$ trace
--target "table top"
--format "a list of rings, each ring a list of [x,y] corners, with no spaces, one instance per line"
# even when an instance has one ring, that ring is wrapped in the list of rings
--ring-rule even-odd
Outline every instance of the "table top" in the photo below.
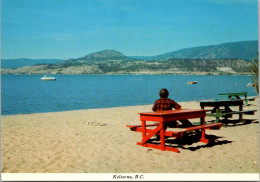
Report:
[[[213,100],[211,101],[202,101],[200,102],[200,106],[230,106],[243,105],[243,100]]]
[[[165,122],[169,122],[179,120],[183,120],[197,118],[204,118],[206,115],[206,111],[208,110],[198,109],[179,109],[177,110],[158,111],[154,112],[147,112],[139,113],[140,115],[140,120],[145,121],[152,121]]]
[[[220,93],[217,95],[223,95],[234,96],[243,95],[247,95],[247,92],[240,92],[236,93]]]
[[[161,111],[149,112],[137,113],[141,115],[157,116],[169,116],[181,114],[185,114],[198,113],[204,113],[208,110],[198,109],[179,109],[175,110],[171,110]]]

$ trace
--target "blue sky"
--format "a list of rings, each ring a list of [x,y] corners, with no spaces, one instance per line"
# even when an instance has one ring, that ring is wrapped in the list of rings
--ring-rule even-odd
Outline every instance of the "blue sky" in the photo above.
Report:
[[[258,0],[1,0],[1,58],[29,58],[36,59],[53,58],[64,59],[81,57],[90,53],[96,52],[107,49],[114,49],[128,56],[152,56],[184,48],[207,45],[211,45],[229,42],[252,40],[258,40]]]

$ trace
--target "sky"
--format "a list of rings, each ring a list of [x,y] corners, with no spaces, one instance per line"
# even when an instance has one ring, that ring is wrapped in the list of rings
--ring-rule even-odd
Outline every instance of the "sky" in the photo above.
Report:
[[[230,42],[253,40],[258,40],[258,0],[1,0],[1,59],[25,58],[38,59],[61,59],[78,58],[94,52],[97,52],[108,49],[113,49],[122,53],[127,56],[153,56],[185,48],[200,46],[213,45]]]

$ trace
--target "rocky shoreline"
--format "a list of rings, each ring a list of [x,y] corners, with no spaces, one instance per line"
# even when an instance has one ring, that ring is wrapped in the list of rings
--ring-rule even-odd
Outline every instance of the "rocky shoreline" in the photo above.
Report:
[[[141,71],[123,72],[125,71],[111,72],[103,73],[99,71],[86,71],[79,69],[75,69],[53,70],[47,70],[49,69],[44,70],[40,70],[25,68],[20,68],[16,69],[2,69],[1,72],[2,75],[47,75],[45,74],[54,75],[251,75],[251,72],[244,72],[224,71],[217,71],[205,72],[185,71],[178,70],[174,71],[167,71],[169,70],[161,71]]]

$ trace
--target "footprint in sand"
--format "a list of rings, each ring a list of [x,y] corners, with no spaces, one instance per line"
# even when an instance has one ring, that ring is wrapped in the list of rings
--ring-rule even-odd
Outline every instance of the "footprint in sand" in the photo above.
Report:
[[[92,122],[89,122],[89,121],[85,123],[85,125],[94,126],[105,126],[108,124],[104,123]]]

